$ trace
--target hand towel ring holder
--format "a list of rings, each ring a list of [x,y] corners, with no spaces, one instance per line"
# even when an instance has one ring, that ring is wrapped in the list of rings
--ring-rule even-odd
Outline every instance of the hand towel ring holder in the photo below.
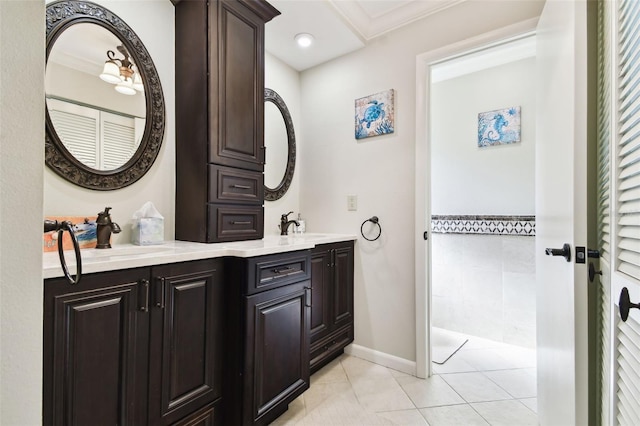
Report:
[[[362,223],[360,231],[361,231],[361,234],[365,240],[370,241],[375,241],[379,239],[381,235],[382,231],[381,226],[379,222],[379,218],[376,216],[372,216],[371,218],[367,219]],[[371,239],[366,237],[363,230],[364,226],[367,222],[371,222],[376,225],[378,226],[379,230],[378,235],[374,238]]]

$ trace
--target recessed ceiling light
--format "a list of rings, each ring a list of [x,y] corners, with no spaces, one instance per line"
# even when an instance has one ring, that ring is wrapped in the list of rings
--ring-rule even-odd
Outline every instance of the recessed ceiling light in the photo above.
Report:
[[[297,43],[299,46],[304,48],[308,47],[313,43],[314,39],[313,35],[312,35],[308,33],[298,33],[294,38]]]

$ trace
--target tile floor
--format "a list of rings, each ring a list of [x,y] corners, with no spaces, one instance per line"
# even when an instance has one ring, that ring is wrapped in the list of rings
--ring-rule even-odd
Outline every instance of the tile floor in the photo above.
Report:
[[[310,389],[291,403],[288,411],[275,421],[272,425],[429,425],[433,426],[450,425],[505,425],[512,426],[537,424],[536,405],[536,356],[534,350],[504,344],[470,336],[469,341],[443,365],[433,364],[433,376],[428,379],[421,379],[345,354],[332,362],[312,376]]]

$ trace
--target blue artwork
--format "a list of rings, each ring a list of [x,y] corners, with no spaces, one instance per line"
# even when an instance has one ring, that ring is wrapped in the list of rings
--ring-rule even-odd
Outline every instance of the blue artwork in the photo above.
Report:
[[[521,106],[480,113],[478,115],[478,146],[483,147],[514,143],[520,141],[521,125]]]
[[[394,132],[394,89],[389,90],[355,100],[355,138],[359,139],[386,134]]]

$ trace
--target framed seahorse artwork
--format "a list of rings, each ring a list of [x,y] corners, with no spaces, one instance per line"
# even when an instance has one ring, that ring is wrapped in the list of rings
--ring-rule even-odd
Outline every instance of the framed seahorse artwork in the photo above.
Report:
[[[378,93],[361,98],[355,100],[355,138],[360,139],[392,133],[394,132],[395,119],[394,106],[394,88],[386,91]]]
[[[478,147],[484,147],[516,143],[521,141],[521,106],[514,107],[479,113],[478,116]]]

